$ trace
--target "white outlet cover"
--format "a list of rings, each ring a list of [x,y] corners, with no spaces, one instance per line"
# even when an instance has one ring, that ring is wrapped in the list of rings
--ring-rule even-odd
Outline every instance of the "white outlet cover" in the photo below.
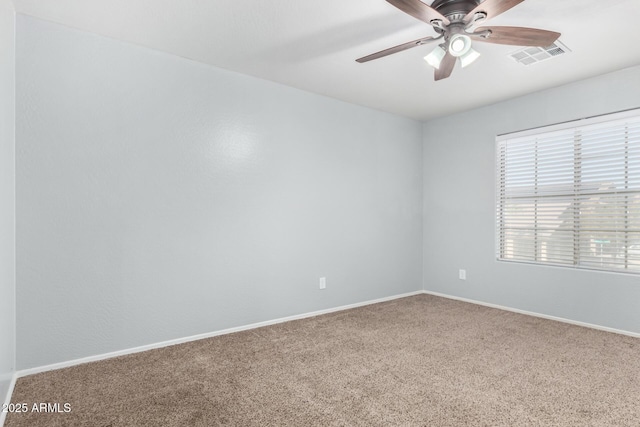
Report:
[[[325,289],[326,287],[326,279],[327,278],[323,277],[319,279],[319,289]]]
[[[462,269],[460,269],[459,272],[459,279],[462,280],[466,280],[466,270]]]

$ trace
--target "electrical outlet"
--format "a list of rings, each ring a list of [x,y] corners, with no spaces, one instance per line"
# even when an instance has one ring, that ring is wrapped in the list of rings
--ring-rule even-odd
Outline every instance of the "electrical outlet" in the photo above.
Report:
[[[325,289],[326,287],[326,279],[325,277],[321,277],[319,280],[319,289]]]
[[[462,280],[466,280],[466,270],[462,269],[460,269],[459,272],[459,279]]]

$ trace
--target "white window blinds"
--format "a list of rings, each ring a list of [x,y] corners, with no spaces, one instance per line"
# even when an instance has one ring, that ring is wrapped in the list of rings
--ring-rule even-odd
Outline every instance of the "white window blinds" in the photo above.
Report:
[[[640,110],[628,112],[497,137],[497,256],[499,260],[515,261],[634,273],[640,273]]]

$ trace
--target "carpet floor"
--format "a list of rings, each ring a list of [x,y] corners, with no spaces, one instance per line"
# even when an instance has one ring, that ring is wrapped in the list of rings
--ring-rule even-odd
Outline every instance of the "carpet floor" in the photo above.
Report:
[[[193,342],[19,378],[11,402],[28,404],[29,412],[8,414],[5,427],[72,426],[365,426],[640,426],[640,339],[600,331],[426,295],[420,295]],[[70,404],[71,413],[31,412],[32,405],[43,402]]]

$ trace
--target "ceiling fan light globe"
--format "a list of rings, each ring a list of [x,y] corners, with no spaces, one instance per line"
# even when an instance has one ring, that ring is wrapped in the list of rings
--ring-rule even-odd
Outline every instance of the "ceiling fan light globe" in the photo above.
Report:
[[[470,48],[467,53],[461,56],[460,59],[462,68],[466,67],[472,63],[482,55],[477,51],[472,48]]]
[[[471,40],[468,36],[461,34],[456,34],[452,36],[449,42],[449,51],[452,55],[456,57],[460,57],[466,54],[471,48]]]
[[[457,53],[463,51],[465,46],[465,45],[464,41],[458,38],[453,42],[451,47],[453,50],[453,51]]]
[[[431,66],[436,69],[439,69],[442,60],[446,54],[446,52],[441,46],[437,46],[431,53],[424,57],[425,61]]]

